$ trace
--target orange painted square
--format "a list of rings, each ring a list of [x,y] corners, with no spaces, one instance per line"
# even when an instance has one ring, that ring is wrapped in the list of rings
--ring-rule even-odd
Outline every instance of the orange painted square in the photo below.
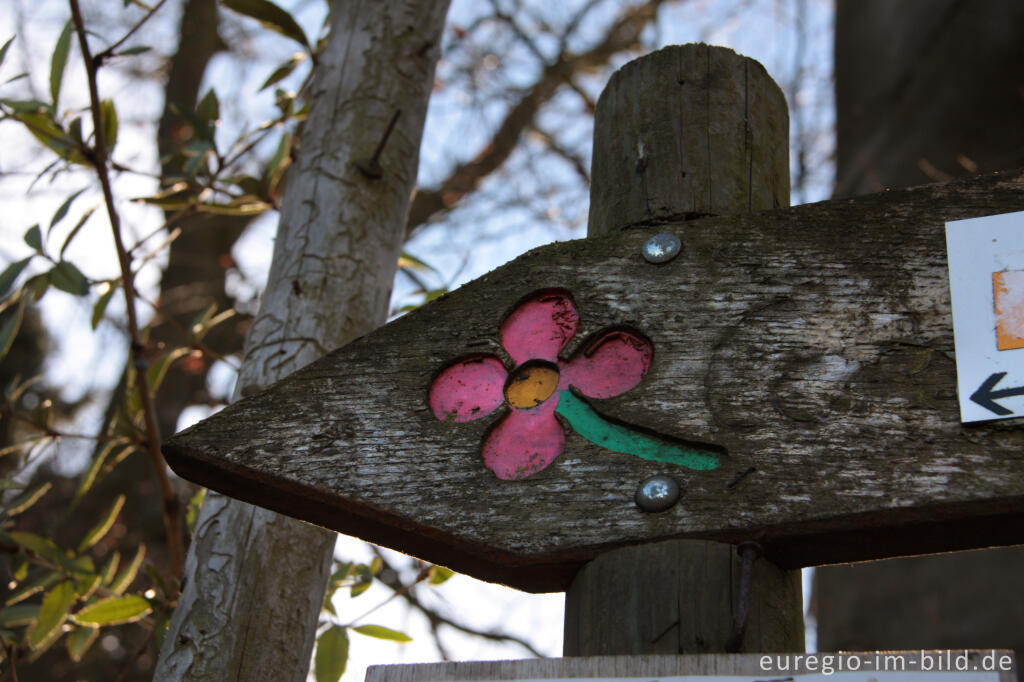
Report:
[[[997,348],[1001,350],[1024,348],[1024,270],[1011,270],[992,273],[996,319],[996,326]]]

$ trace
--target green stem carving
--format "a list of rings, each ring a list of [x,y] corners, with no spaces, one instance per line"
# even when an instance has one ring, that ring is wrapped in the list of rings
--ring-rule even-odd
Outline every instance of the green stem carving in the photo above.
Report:
[[[710,450],[674,443],[662,438],[607,421],[585,402],[566,389],[560,395],[556,413],[564,417],[575,431],[591,442],[610,450],[639,457],[646,460],[657,461],[698,470],[710,470],[718,468],[721,464],[720,454]]]

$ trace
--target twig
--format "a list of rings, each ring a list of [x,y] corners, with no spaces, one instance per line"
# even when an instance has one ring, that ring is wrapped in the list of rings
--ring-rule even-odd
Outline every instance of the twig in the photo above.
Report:
[[[95,146],[91,159],[100,182],[117,252],[123,283],[136,384],[139,394],[146,427],[147,439],[146,445],[161,492],[165,530],[167,535],[169,563],[173,575],[180,576],[183,572],[184,548],[182,533],[182,508],[168,477],[166,465],[160,449],[160,435],[148,379],[148,363],[145,358],[135,307],[136,294],[131,273],[131,263],[123,242],[119,215],[115,206],[108,169],[107,154],[97,81],[97,65],[90,52],[78,0],[69,0],[73,19],[86,71],[94,131]]]
[[[411,591],[415,584],[406,586],[398,578],[398,571],[390,565],[376,547],[372,547],[375,555],[381,559],[384,568],[388,570],[396,577],[392,580],[380,580],[395,592],[395,596],[400,596],[414,608],[422,613],[427,619],[432,629],[440,625],[445,625],[461,632],[492,641],[512,643],[522,647],[535,657],[544,658],[544,654],[539,651],[529,642],[517,636],[499,631],[491,631],[479,630],[452,620],[423,605]],[[380,575],[385,575],[383,569]]]
[[[123,44],[153,16],[166,2],[166,0],[159,0],[159,2],[148,11],[129,31],[116,42],[97,54],[94,60],[96,64],[101,64],[108,58],[113,55],[114,51]]]
[[[100,434],[90,434],[67,432],[61,431],[39,424],[30,417],[14,410],[8,405],[0,409],[0,413],[5,417],[33,426],[42,433],[42,438],[51,438],[59,440],[64,439],[76,439],[93,441],[98,443],[102,442],[106,442],[123,439],[119,436],[107,436]]]
[[[190,337],[193,333],[184,327],[181,323],[172,316],[163,312],[157,303],[139,295],[138,299],[150,306],[157,318],[172,327],[184,337]],[[191,340],[188,347],[194,350],[198,350],[213,360],[224,362],[237,372],[242,371],[238,362],[216,351],[200,340]],[[239,313],[235,310],[234,318],[240,317]]]

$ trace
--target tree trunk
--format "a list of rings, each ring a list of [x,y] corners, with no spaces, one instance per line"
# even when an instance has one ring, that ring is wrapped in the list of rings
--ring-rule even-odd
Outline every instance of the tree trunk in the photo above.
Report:
[[[334,3],[330,38],[322,56],[297,162],[290,175],[270,275],[259,313],[249,333],[237,394],[254,392],[384,322],[418,162],[418,152],[448,2],[391,1]],[[333,533],[211,493],[203,507],[186,563],[185,586],[162,649],[155,676],[159,680],[305,680],[333,552]],[[374,154],[383,140],[379,160]],[[398,122],[387,135],[393,117]]]
[[[836,34],[837,164],[836,197],[840,197],[1024,166],[1024,99],[1021,95],[1024,48],[1019,29],[1024,18],[1024,5],[1013,0],[902,0],[847,0],[837,3]],[[845,650],[992,647],[1016,648],[1018,657],[1024,656],[1024,605],[1006,596],[1024,592],[1024,547],[893,560],[817,569],[815,587],[819,651]]]

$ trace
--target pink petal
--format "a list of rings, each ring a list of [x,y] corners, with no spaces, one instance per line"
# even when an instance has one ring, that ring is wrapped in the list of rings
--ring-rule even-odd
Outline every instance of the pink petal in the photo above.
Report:
[[[485,464],[499,479],[510,480],[525,478],[542,470],[554,461],[562,451],[565,439],[564,429],[553,414],[558,400],[549,400],[544,405],[532,410],[513,409],[491,432],[485,441],[482,452]]]
[[[499,359],[493,356],[478,355],[461,359],[446,369],[434,380],[429,393],[429,403],[435,416],[440,420],[450,419],[456,422],[464,422],[481,418],[494,411],[504,400],[503,387],[508,373]]]
[[[539,294],[519,305],[505,320],[501,326],[502,344],[517,364],[533,359],[544,359],[554,362],[576,332],[579,322],[579,316],[570,295],[563,291],[547,291]]]
[[[586,396],[593,398],[608,398],[616,396],[636,386],[649,370],[653,355],[653,347],[650,341],[632,332],[621,330],[606,333],[586,350],[570,359],[562,368],[562,377],[565,384],[574,386]]]

